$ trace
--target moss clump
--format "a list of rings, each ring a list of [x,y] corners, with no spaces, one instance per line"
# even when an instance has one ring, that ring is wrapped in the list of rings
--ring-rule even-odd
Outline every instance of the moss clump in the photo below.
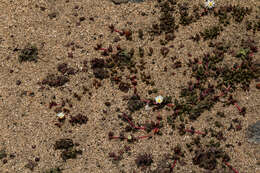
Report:
[[[24,49],[22,49],[18,59],[20,63],[26,61],[33,61],[37,62],[38,56],[38,50],[36,46],[28,44]]]

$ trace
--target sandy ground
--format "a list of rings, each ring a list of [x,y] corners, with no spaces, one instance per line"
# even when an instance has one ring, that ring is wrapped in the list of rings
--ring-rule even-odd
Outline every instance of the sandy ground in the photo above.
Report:
[[[21,0],[17,1],[1,0],[0,5],[0,53],[1,57],[0,80],[0,129],[0,149],[4,149],[7,155],[0,164],[0,173],[8,173],[42,172],[51,168],[60,167],[64,173],[116,172],[143,172],[135,164],[136,155],[145,152],[151,153],[154,161],[149,169],[154,171],[165,154],[170,152],[178,144],[183,145],[191,140],[192,136],[188,134],[181,136],[176,131],[172,131],[167,122],[161,130],[164,135],[142,140],[129,145],[126,141],[108,140],[108,132],[113,131],[117,136],[124,127],[119,125],[122,121],[118,119],[119,112],[127,112],[127,102],[122,98],[133,95],[132,89],[125,93],[119,90],[117,85],[112,84],[108,78],[101,81],[101,86],[97,88],[93,87],[94,75],[89,62],[87,72],[82,72],[84,60],[89,61],[95,58],[106,58],[92,48],[98,43],[103,43],[103,48],[112,43],[114,49],[119,44],[127,49],[135,48],[137,52],[139,46],[143,46],[146,51],[150,46],[155,50],[152,56],[144,55],[145,68],[143,72],[150,75],[155,84],[154,86],[146,85],[140,78],[140,70],[137,74],[137,91],[142,98],[153,98],[158,95],[179,97],[180,87],[186,84],[190,77],[188,70],[185,77],[182,72],[188,69],[184,64],[182,68],[172,69],[170,59],[162,57],[160,53],[161,46],[159,41],[163,36],[155,37],[154,41],[149,41],[147,30],[158,19],[159,11],[155,6],[155,1],[148,1],[141,3],[131,3],[116,5],[107,0],[67,0],[40,0]],[[215,105],[213,110],[205,112],[196,121],[188,124],[198,130],[202,130],[206,127],[213,126],[214,122],[207,119],[219,111],[224,111],[227,117],[220,120],[226,129],[232,119],[237,118],[241,119],[242,131],[228,131],[223,135],[228,139],[220,145],[231,144],[235,147],[224,148],[231,158],[229,163],[237,170],[242,173],[256,173],[260,171],[260,166],[256,164],[260,159],[260,146],[248,143],[245,135],[246,127],[259,119],[260,102],[259,91],[255,86],[257,81],[252,81],[249,93],[239,89],[232,95],[238,100],[238,104],[247,108],[247,112],[245,117],[240,116],[235,106],[223,107],[219,104]],[[194,57],[199,57],[213,49],[208,46],[209,41],[194,42],[188,38],[203,29],[219,21],[211,15],[207,15],[198,21],[187,26],[180,26],[175,34],[176,38],[167,45],[174,45],[170,50],[168,57],[175,56],[183,63],[187,62],[189,52]],[[60,129],[56,126],[57,118],[53,108],[49,110],[49,103],[55,99],[58,104],[67,99],[71,100],[72,108],[66,103],[65,107],[71,111],[64,116],[82,114],[87,116],[89,121],[85,124],[72,126],[67,119]],[[232,45],[237,45],[241,39],[251,37],[258,42],[260,37],[259,32],[246,31],[244,21],[240,24],[232,23],[226,27],[217,40],[230,41]],[[57,65],[64,62],[79,71],[75,74],[69,76],[70,81],[61,87],[45,87],[43,90],[39,84],[49,73],[58,74]],[[53,149],[54,142],[62,138],[69,138],[79,144],[78,149],[82,150],[82,155],[78,155],[76,159],[69,159],[65,162],[60,158],[61,151]],[[39,48],[39,59],[37,63],[31,62],[18,63],[19,51],[29,43],[34,44]],[[192,157],[187,150],[184,161],[188,164],[181,166],[178,162],[173,171],[177,173],[199,172],[206,171],[192,164]],[[118,43],[113,43],[114,38],[120,34],[110,32],[108,26],[113,23],[118,30],[127,27],[133,31],[133,41],[129,41],[122,37]],[[259,12],[260,0],[240,1],[229,1],[229,3],[253,8],[253,13],[244,19],[254,19]],[[108,156],[109,152],[117,152],[125,146],[131,147],[130,155],[124,154],[123,158],[118,164],[114,164]],[[133,114],[136,121],[143,122],[147,119],[154,119],[158,112],[147,112],[143,109]],[[37,164],[32,171],[25,166],[30,160]],[[144,40],[139,40],[137,32],[141,27],[144,31]],[[160,113],[166,123],[166,116],[172,113],[164,109]],[[187,0],[189,7],[204,3],[197,0],[192,2]],[[158,93],[149,95],[147,90],[158,88]],[[215,7],[225,5],[227,1],[218,0]],[[120,74],[124,81],[130,72],[126,71]],[[81,96],[80,102],[74,96],[74,92]],[[89,90],[83,95],[83,86]],[[260,58],[259,53],[254,54],[254,58]],[[110,102],[111,106],[107,107],[104,102]],[[80,17],[86,17],[83,21],[79,23]],[[232,172],[232,169],[224,169],[228,172]],[[166,66],[168,68],[167,72],[163,71]],[[52,19],[50,14],[57,16]],[[141,136],[146,133],[138,132]],[[19,79],[21,84],[17,85]],[[75,43],[68,46],[71,42]],[[184,47],[180,48],[183,43]],[[116,112],[119,107],[120,111]]]

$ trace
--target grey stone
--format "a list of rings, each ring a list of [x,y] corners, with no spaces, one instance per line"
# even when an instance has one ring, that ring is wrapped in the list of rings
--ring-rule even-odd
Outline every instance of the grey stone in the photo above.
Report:
[[[246,133],[247,133],[248,142],[258,144],[260,144],[260,120],[257,121],[257,122],[249,126]]]

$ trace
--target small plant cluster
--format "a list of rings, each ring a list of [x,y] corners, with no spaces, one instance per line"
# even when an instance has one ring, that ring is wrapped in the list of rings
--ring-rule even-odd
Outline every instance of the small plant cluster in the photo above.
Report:
[[[72,139],[66,138],[62,139],[61,139],[55,142],[54,147],[55,150],[62,150],[61,157],[63,160],[64,161],[68,160],[69,159],[74,159],[78,156],[76,155],[82,155],[82,150],[78,150],[73,146],[77,145],[78,147],[78,144],[74,144]]]
[[[197,22],[195,21],[201,17],[199,17],[195,18],[194,16],[190,15],[189,16],[188,9],[189,11],[188,3],[184,3],[182,4],[178,4],[179,6],[180,17],[180,21],[179,23],[184,26],[186,26],[194,22]]]
[[[18,59],[20,63],[28,61],[32,61],[37,62],[38,58],[38,48],[34,45],[29,44],[25,46],[26,47],[21,50],[21,51]]]
[[[205,54],[201,59],[197,58],[190,59],[187,64],[191,69],[192,74],[191,79],[181,90],[180,95],[180,99],[175,98],[173,102],[170,96],[164,98],[159,96],[154,99],[146,99],[142,100],[138,93],[137,89],[138,69],[144,69],[144,62],[140,59],[140,66],[136,65],[134,49],[129,50],[123,49],[118,45],[115,52],[111,44],[107,48],[103,48],[101,43],[96,45],[95,50],[101,50],[106,59],[96,58],[91,61],[91,67],[96,78],[95,86],[102,86],[100,81],[110,77],[112,83],[117,84],[122,92],[128,93],[131,87],[134,89],[134,94],[127,98],[127,107],[130,113],[122,113],[117,117],[127,124],[122,131],[117,135],[112,130],[108,134],[109,140],[113,140],[126,141],[130,143],[138,142],[141,139],[150,139],[155,135],[162,135],[162,130],[164,119],[161,115],[157,116],[155,120],[147,120],[146,123],[138,123],[138,118],[133,115],[144,108],[147,110],[159,110],[167,106],[167,110],[174,111],[167,118],[167,122],[174,130],[178,129],[179,135],[184,135],[188,132],[192,135],[200,135],[212,139],[208,144],[200,144],[200,137],[195,138],[193,143],[186,146],[190,152],[194,153],[193,164],[210,171],[217,169],[217,165],[222,163],[236,172],[227,162],[230,161],[229,156],[222,150],[220,142],[225,141],[224,132],[220,130],[222,126],[220,121],[215,121],[215,126],[219,129],[206,128],[202,131],[197,130],[193,127],[187,128],[187,122],[197,120],[199,116],[207,110],[210,111],[214,105],[222,100],[223,106],[235,105],[241,115],[245,116],[246,112],[246,107],[240,108],[239,104],[233,97],[232,93],[239,87],[248,90],[250,82],[257,77],[257,70],[253,64],[252,60],[253,54],[257,52],[255,44],[252,40],[242,44],[241,49],[236,56],[232,56],[235,60],[234,66],[226,66],[221,65],[225,59],[225,55],[230,48],[229,44],[210,42],[210,47],[214,47],[212,54]],[[170,41],[174,39],[174,31],[178,30],[178,25],[175,25],[175,19],[173,15],[176,4],[176,0],[167,0],[169,1],[158,0],[158,6],[160,6],[161,14],[159,23],[152,25],[150,32],[151,36],[165,34],[165,40],[160,40],[161,46],[160,53],[164,58],[168,55],[170,51],[165,45]],[[198,12],[193,16],[188,14],[188,4],[178,4],[181,17],[180,24],[187,25],[197,20],[202,16],[208,14],[209,10],[215,6],[214,1],[207,0],[207,8],[201,14]],[[214,14],[219,16],[221,21],[228,19],[227,12],[231,12],[237,22],[242,21],[245,15],[249,14],[249,10],[235,6],[225,7],[223,14],[220,10],[214,10]],[[173,171],[177,162],[184,165],[185,150],[178,146],[174,149],[174,154],[168,157],[168,161],[170,160],[171,164],[167,166],[167,170]],[[223,28],[221,24],[209,28],[192,38],[196,41],[199,41],[201,36],[205,40],[217,38]],[[150,154],[142,154],[136,162],[137,167],[146,167],[151,165],[153,161]],[[128,29],[120,31],[116,29],[114,25],[109,25],[111,33],[117,32],[120,36],[125,36],[128,41],[132,41],[132,31]],[[109,157],[116,161],[123,160],[123,150],[118,153],[109,153]],[[127,76],[130,82],[122,81],[123,75],[119,75],[119,69],[123,74],[126,67],[133,76]],[[239,119],[234,121],[229,129],[233,129],[236,131],[243,129]],[[148,75],[140,72],[142,80],[148,84],[151,84]],[[139,47],[139,56],[144,57],[145,55],[143,47]],[[143,40],[143,31],[138,29],[138,37]],[[182,63],[179,61],[172,66],[176,68],[182,67]],[[142,131],[146,132],[145,136],[139,136],[134,133]],[[149,48],[148,56],[152,56],[153,48]],[[217,116],[224,117],[223,113],[218,112]],[[194,149],[195,144],[200,149]],[[198,6],[193,9],[199,11]],[[215,143],[213,139],[219,140]],[[193,57],[190,53],[188,57]],[[125,124],[120,123],[121,127]],[[154,93],[150,90],[150,94]]]
[[[44,78],[41,84],[44,85],[49,85],[51,87],[59,87],[65,85],[66,83],[70,81],[68,77],[61,75],[52,74],[48,74],[45,79]]]
[[[158,23],[153,24],[150,33],[150,35],[160,35],[165,32],[165,36],[166,42],[173,40],[175,38],[174,33],[174,31],[178,29],[178,25],[175,24],[175,18],[173,15],[174,10],[174,6],[177,4],[175,0],[168,1],[164,1],[158,0],[158,5],[160,8],[161,15]]]
[[[214,11],[214,16],[218,16],[219,18],[219,22],[225,26],[229,25],[230,23],[230,19],[231,17],[227,14],[230,13],[231,13],[231,15],[237,23],[241,23],[246,15],[250,15],[252,11],[252,9],[250,9],[247,7],[241,7],[238,5],[227,5],[225,6],[219,6],[217,10]]]
[[[130,116],[123,113],[122,115],[119,115],[119,118],[128,123],[129,125],[125,127],[125,132],[121,132],[119,136],[115,136],[113,132],[109,132],[108,136],[110,140],[113,139],[127,140],[127,141],[131,143],[136,141],[140,139],[146,138],[150,138],[153,136],[150,134],[142,136],[137,136],[137,137],[131,134],[129,134],[126,138],[125,133],[126,132],[130,132],[132,131],[134,133],[138,131],[139,130],[143,130],[149,133],[153,131],[154,135],[155,134],[161,135],[161,132],[158,130],[163,127],[162,126],[161,122],[160,124],[161,118],[159,115],[157,118],[157,122],[151,121],[150,123],[148,122],[145,124],[141,126],[136,126],[133,121],[133,118]]]
[[[52,109],[52,107],[55,107],[54,111],[57,115],[58,119],[58,122],[55,123],[56,126],[61,127],[64,123],[66,119],[66,118],[65,114],[69,114],[70,112],[70,110],[64,106],[66,106],[67,103],[69,107],[72,108],[73,106],[70,100],[69,99],[63,100],[62,98],[62,102],[59,106],[58,105],[55,101],[51,101],[49,104],[49,108]],[[79,113],[77,115],[73,116],[70,115],[70,118],[69,123],[73,126],[77,124],[82,125],[82,124],[86,124],[88,120],[88,117]]]
[[[260,19],[257,20],[253,21],[251,21],[247,20],[246,23],[246,27],[247,31],[252,30],[253,30],[254,35],[256,32],[256,31],[260,31]]]
[[[198,166],[207,170],[212,170],[216,169],[217,165],[217,159],[218,159],[222,158],[223,162],[227,162],[230,161],[230,157],[226,154],[222,150],[217,148],[212,147],[208,149],[199,149],[195,151],[195,157],[193,159],[193,163],[196,165],[200,165]]]
[[[206,55],[202,58],[202,62],[195,58],[194,60],[189,62],[188,66],[192,68],[192,76],[198,81],[195,83],[191,81],[187,83],[189,85],[181,90],[180,100],[175,99],[173,105],[170,97],[163,99],[159,96],[155,100],[161,104],[156,103],[152,100],[148,100],[142,101],[137,93],[131,97],[128,102],[128,108],[132,113],[141,110],[147,102],[149,107],[155,105],[153,110],[157,110],[162,108],[166,105],[172,108],[174,113],[167,118],[168,123],[175,129],[176,119],[178,116],[181,122],[178,128],[180,136],[188,132],[192,134],[199,134],[203,137],[210,135],[220,141],[225,140],[223,131],[216,131],[211,128],[205,130],[205,132],[196,131],[192,126],[190,130],[185,128],[186,116],[193,121],[197,119],[205,110],[211,110],[214,105],[218,102],[220,97],[228,97],[228,98],[224,106],[233,105],[236,107],[241,115],[245,115],[246,111],[245,107],[241,108],[238,106],[237,101],[233,99],[232,95],[227,93],[235,90],[237,85],[242,84],[241,87],[248,89],[251,80],[256,78],[256,74],[252,64],[252,54],[250,57],[249,55],[258,51],[253,45],[253,41],[248,41],[247,44],[243,42],[243,48],[248,50],[248,52],[239,54],[234,58],[240,58],[242,62],[240,66],[236,65],[232,67],[225,67],[221,69],[217,65],[224,60],[224,54],[229,48],[229,46],[222,44],[217,44],[214,51],[215,55]],[[133,135],[124,136],[126,135],[123,133],[132,131],[134,133],[139,130],[144,130],[148,132],[152,131],[156,134],[161,134],[159,130],[162,126],[162,117],[157,117],[158,123],[152,122],[148,124],[138,125],[135,124],[132,116],[124,113],[118,117],[129,124],[125,129],[125,132],[122,131],[119,136],[114,136],[114,132],[109,132],[108,136],[110,140],[113,139],[127,140],[129,142],[133,142],[143,138],[151,138],[151,135],[141,136],[137,137]],[[229,159],[228,155],[221,150],[211,149],[208,151],[197,151],[192,163],[196,164],[205,169],[212,170],[216,168],[217,163],[217,159],[222,158],[223,162],[226,166],[231,167],[228,163]],[[223,79],[221,80],[217,80],[217,85],[207,83],[208,78],[215,79]],[[219,147],[221,143],[209,143],[211,144],[208,146]],[[239,122],[235,127],[236,130],[241,130],[242,126]],[[176,158],[172,160],[175,166],[178,159]],[[223,117],[222,113],[220,112],[216,115]],[[220,127],[220,123],[216,123],[216,126]],[[220,94],[217,94],[218,89],[220,90]],[[178,153],[176,148],[175,156]],[[234,70],[238,73],[233,73]],[[231,169],[236,172],[234,168]],[[249,74],[247,75],[241,75],[243,74]]]
[[[70,67],[69,68],[67,63],[59,63],[57,68],[59,72],[60,72],[64,75],[75,75],[76,72],[74,68]]]
[[[118,164],[119,161],[123,159],[124,155],[125,154],[130,155],[131,153],[131,148],[128,146],[124,146],[124,148],[120,150],[119,150],[117,154],[115,152],[111,152],[109,153],[109,157],[112,158],[113,163]]]
[[[144,169],[149,166],[153,163],[153,159],[151,154],[147,153],[142,153],[144,154],[139,154],[135,160],[135,162],[137,166],[138,167],[142,167],[142,169]]]
[[[75,116],[71,116],[71,119],[68,121],[74,126],[76,124],[83,125],[81,124],[86,124],[88,120],[88,117],[79,113],[80,114],[78,114]]]
[[[117,46],[117,52],[112,54],[106,59],[96,58],[92,60],[91,61],[91,67],[96,78],[98,79],[94,81],[94,86],[97,88],[101,86],[100,80],[101,81],[110,77],[111,82],[114,84],[118,85],[119,90],[123,92],[127,93],[132,86],[134,89],[137,84],[137,80],[136,82],[137,76],[135,75],[131,76],[127,76],[127,80],[130,80],[130,82],[122,81],[122,78],[120,74],[119,70],[123,73],[125,68],[127,68],[132,74],[136,74],[138,70],[137,71],[136,63],[134,60],[134,55],[135,51],[133,48],[129,51],[125,49],[123,49],[119,46]],[[150,81],[151,78],[148,76],[147,78],[145,74],[142,74],[142,80],[148,84],[152,84]],[[139,66],[140,69],[144,69],[144,63],[141,62],[141,66]],[[142,50],[141,53],[139,48],[139,50],[139,54],[142,54]],[[100,48],[96,48],[97,50],[101,50]]]
[[[70,75],[74,75],[76,74],[76,70],[74,68],[70,67],[69,68],[67,63],[60,63],[59,65],[58,63],[57,69],[61,74],[62,75],[54,74],[48,74],[45,79],[42,80],[41,84],[43,85],[47,85],[51,87],[59,87],[64,85],[70,81],[68,77]]]
[[[223,28],[220,26],[212,26],[212,27],[205,29],[204,32],[202,32],[200,33],[204,40],[212,39],[216,39],[218,35],[219,35],[222,30],[223,32]]]
[[[192,76],[196,78],[197,82],[196,83],[192,82],[193,81],[188,82],[188,87],[183,88],[181,91],[181,98],[185,98],[186,102],[185,104],[183,101],[175,100],[173,109],[175,113],[173,114],[172,118],[169,118],[171,125],[173,120],[177,115],[181,117],[181,114],[189,114],[189,119],[194,120],[205,110],[210,110],[220,97],[226,95],[228,91],[236,89],[236,85],[241,84],[243,89],[248,90],[250,82],[258,76],[252,68],[252,60],[249,56],[249,54],[245,55],[239,68],[237,64],[232,68],[227,67],[220,69],[216,64],[224,60],[223,54],[226,50],[220,44],[216,49],[214,56],[205,55],[201,64],[199,63],[198,59],[194,59],[194,61],[189,61],[188,66],[192,68],[193,73]],[[230,95],[228,101],[227,99],[226,105],[235,105],[241,114],[245,115],[245,108],[241,108],[237,105],[237,101],[232,98],[232,95]],[[209,77],[214,79],[218,79],[216,87],[211,83],[205,84]],[[221,95],[216,95],[216,89],[221,89]],[[253,52],[254,48],[249,51]]]

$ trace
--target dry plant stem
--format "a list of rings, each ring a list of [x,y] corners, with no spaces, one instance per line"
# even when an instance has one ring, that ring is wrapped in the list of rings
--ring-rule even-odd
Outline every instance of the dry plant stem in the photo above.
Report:
[[[242,112],[241,108],[239,107],[237,103],[234,103],[234,104],[239,111],[240,112]]]
[[[172,107],[175,105],[173,104],[167,104],[167,106]]]
[[[237,103],[234,103],[234,104],[239,111],[240,112],[242,112],[242,110]],[[220,97],[224,95],[224,92],[223,92],[217,97]],[[230,89],[230,85],[226,90],[227,93]]]
[[[144,131],[145,127],[141,127],[135,126],[133,122],[124,114],[123,115],[123,116],[129,123],[133,128],[138,129],[143,129]]]
[[[194,131],[189,129],[185,129],[186,132],[195,133],[199,134],[204,135],[205,133],[198,131]]]
[[[218,97],[220,97],[224,95],[226,93],[222,92]],[[227,87],[226,92],[228,92],[230,90],[230,86],[228,86],[228,89]]]
[[[159,128],[154,128],[153,130],[155,135],[159,130]]]
[[[121,33],[119,30],[114,29],[114,32]]]
[[[106,50],[108,49],[104,48],[100,48],[99,50],[107,51]]]
[[[231,169],[233,169],[231,170],[235,173],[239,173],[237,170],[232,167],[229,163],[225,162],[223,163],[227,166]]]
[[[176,165],[177,160],[174,160],[174,162],[171,167],[173,170]]]
[[[140,136],[136,138],[139,139],[148,138],[152,136],[150,135],[146,135],[144,136]]]

